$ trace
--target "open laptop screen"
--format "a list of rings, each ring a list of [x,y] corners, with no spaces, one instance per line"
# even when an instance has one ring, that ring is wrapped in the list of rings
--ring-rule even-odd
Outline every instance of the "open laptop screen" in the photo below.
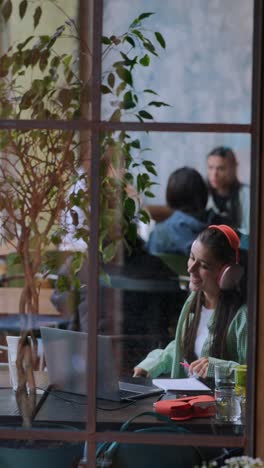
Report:
[[[41,333],[48,374],[49,384],[61,390],[82,395],[87,395],[87,384],[88,378],[86,374],[87,342],[87,335],[86,333],[60,329],[55,328],[41,327]],[[111,336],[98,335],[97,372],[97,398],[119,401],[124,398],[141,398],[148,395],[161,393],[160,389],[149,384],[145,385],[135,379],[135,385],[130,381],[128,386],[122,381],[121,386],[122,392],[131,392],[126,394],[120,392],[120,387],[113,349]]]

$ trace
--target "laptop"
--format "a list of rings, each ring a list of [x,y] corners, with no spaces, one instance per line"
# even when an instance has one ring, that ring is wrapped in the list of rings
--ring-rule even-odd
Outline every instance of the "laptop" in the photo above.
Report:
[[[40,327],[40,329],[47,368],[49,385],[63,391],[83,395],[87,395],[87,379],[86,370],[87,348],[87,334],[82,332],[46,327]],[[143,398],[152,395],[160,395],[164,391],[153,384],[151,379],[128,378],[119,382],[114,355],[112,339],[111,336],[98,335],[97,384],[97,398],[115,401],[118,401]]]

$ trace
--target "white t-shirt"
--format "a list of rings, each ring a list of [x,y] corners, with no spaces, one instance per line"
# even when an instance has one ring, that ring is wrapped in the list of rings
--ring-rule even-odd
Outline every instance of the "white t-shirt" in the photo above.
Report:
[[[202,307],[201,314],[196,337],[194,350],[199,359],[201,356],[202,349],[205,341],[208,335],[208,328],[207,326],[208,322],[212,315],[214,311],[214,309],[208,309],[203,306]]]

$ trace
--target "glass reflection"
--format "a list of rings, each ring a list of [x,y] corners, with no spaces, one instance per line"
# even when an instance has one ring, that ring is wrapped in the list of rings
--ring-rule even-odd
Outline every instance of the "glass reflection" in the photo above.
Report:
[[[86,383],[86,355],[80,352],[79,347],[82,343],[78,336],[76,352],[73,352],[71,340],[62,334],[71,330],[80,330],[80,321],[78,311],[79,297],[83,288],[86,294],[87,274],[79,278],[82,260],[87,254],[90,224],[89,164],[90,160],[89,147],[89,134],[57,130],[34,130],[24,131],[13,130],[1,132],[0,138],[1,154],[0,177],[1,217],[1,249],[2,270],[0,294],[1,360],[3,366],[0,385],[11,389],[6,392],[0,412],[4,417],[9,410],[10,423],[31,427],[34,422],[39,401],[49,383],[69,391],[68,384],[72,383],[74,372],[78,382],[83,375],[83,394]],[[44,340],[43,332],[57,333]],[[87,345],[85,335],[82,350]]]

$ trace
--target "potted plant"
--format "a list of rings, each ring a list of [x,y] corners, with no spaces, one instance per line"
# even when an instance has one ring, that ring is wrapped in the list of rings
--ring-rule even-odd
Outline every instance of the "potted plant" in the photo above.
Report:
[[[44,266],[47,249],[52,245],[56,248],[74,224],[74,237],[89,243],[89,208],[90,204],[89,183],[89,141],[84,141],[76,132],[53,129],[39,130],[35,129],[25,130],[12,129],[0,132],[1,165],[0,170],[0,202],[2,227],[1,232],[2,240],[13,244],[23,268],[24,282],[19,305],[19,312],[23,314],[39,314],[39,285],[35,278]],[[85,82],[80,78],[78,64],[72,51],[66,53],[56,51],[56,45],[65,34],[76,38],[80,35],[75,21],[66,15],[65,22],[56,28],[52,35],[36,34],[27,35],[17,44],[12,44],[0,58],[0,118],[16,120],[25,118],[35,120],[39,119],[70,120],[85,117],[81,112],[80,102],[89,102],[90,90],[90,76]],[[110,261],[115,255],[119,245],[128,237],[132,243],[136,237],[136,225],[138,218],[147,223],[148,215],[141,206],[140,194],[151,197],[152,175],[156,175],[154,164],[144,158],[144,150],[139,139],[121,131],[116,133],[112,132],[102,135],[101,144],[101,208],[99,253],[102,264]],[[153,13],[142,13],[130,25],[127,31],[120,36],[114,35],[102,37],[103,57],[107,57],[107,68],[104,72],[101,91],[105,97],[112,96],[109,105],[112,109],[110,120],[121,120],[126,113],[141,121],[153,119],[150,109],[168,105],[155,97],[156,93],[149,88],[139,92],[134,87],[133,75],[137,68],[150,66],[152,56],[158,56],[157,47],[165,48],[165,42],[159,31],[152,34],[144,32],[143,24]],[[34,330],[28,329],[22,332],[18,347],[17,363],[18,379],[17,398],[25,426],[31,426],[35,395],[34,365],[37,360],[37,343]],[[117,216],[112,203],[114,198],[122,200],[121,229],[110,230]],[[8,1],[1,4],[0,14],[7,23],[12,15],[12,3]],[[33,14],[33,23],[35,29],[41,20],[42,8],[37,2]],[[20,18],[24,21],[28,13],[28,1],[22,0],[18,6]],[[89,50],[81,43],[82,54],[89,56]],[[76,207],[81,208],[84,218],[81,223]],[[133,185],[137,186],[132,194],[129,188]],[[32,338],[33,348],[28,339],[29,334]],[[76,258],[80,264],[81,258],[80,253]],[[115,57],[111,62],[112,51]]]

